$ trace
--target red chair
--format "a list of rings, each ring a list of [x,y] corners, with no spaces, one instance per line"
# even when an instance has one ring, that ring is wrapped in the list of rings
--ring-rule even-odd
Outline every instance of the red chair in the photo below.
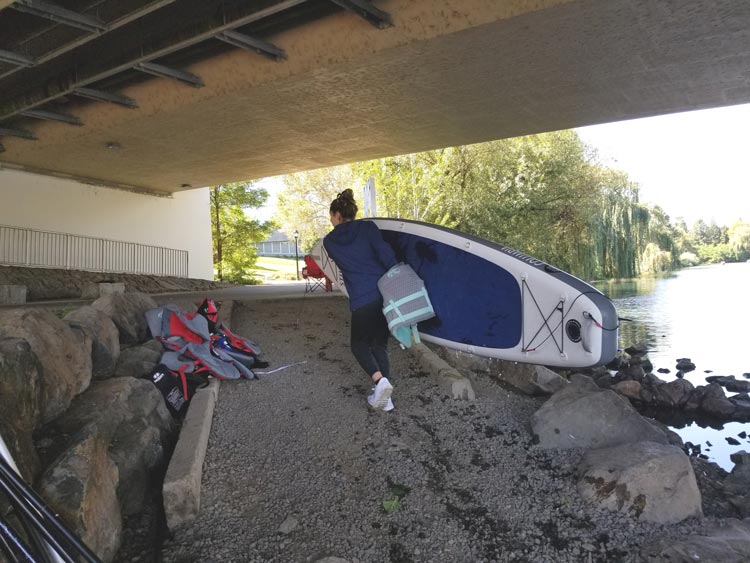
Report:
[[[311,293],[319,288],[324,289],[325,292],[332,292],[332,283],[309,254],[304,257],[305,266],[302,270],[302,275],[306,282],[305,293]]]

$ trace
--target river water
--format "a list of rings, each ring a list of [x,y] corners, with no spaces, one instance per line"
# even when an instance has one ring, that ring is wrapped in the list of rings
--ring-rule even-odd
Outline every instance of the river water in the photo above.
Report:
[[[750,262],[683,269],[669,277],[594,284],[612,299],[620,316],[632,320],[622,322],[620,328],[620,345],[624,348],[637,343],[645,343],[649,350],[648,356],[654,367],[654,373],[668,382],[676,377],[675,363],[678,358],[690,358],[697,369],[684,375],[694,385],[703,385],[707,375],[734,375],[741,380],[750,375]],[[729,458],[730,454],[743,449],[750,452],[750,437],[737,436],[744,431],[750,434],[750,423],[727,423],[722,426],[712,427],[703,422],[671,420],[667,423],[686,441],[701,445],[704,454],[727,470],[731,470],[734,465]],[[726,437],[732,437],[740,442],[740,446],[728,444]],[[656,373],[659,368],[669,369],[670,373]]]

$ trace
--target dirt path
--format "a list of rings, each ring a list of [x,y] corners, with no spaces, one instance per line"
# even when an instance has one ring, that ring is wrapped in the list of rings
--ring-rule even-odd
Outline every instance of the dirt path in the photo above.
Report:
[[[422,372],[409,352],[392,347],[395,412],[388,414],[369,412],[364,401],[371,386],[348,350],[349,317],[346,300],[339,297],[237,303],[233,319],[236,332],[259,342],[272,368],[296,362],[307,362],[258,380],[222,384],[204,470],[201,513],[195,522],[177,532],[161,551],[165,561],[177,563],[218,561],[277,562],[314,562],[331,555],[351,562],[431,562],[526,561],[530,562],[633,561],[641,543],[651,538],[686,535],[697,528],[695,521],[668,527],[639,523],[627,517],[586,507],[576,494],[574,471],[581,452],[546,452],[533,444],[527,420],[541,402],[508,391],[485,376],[472,376],[478,399],[474,402],[453,401],[432,375]],[[382,501],[398,499],[387,513]]]

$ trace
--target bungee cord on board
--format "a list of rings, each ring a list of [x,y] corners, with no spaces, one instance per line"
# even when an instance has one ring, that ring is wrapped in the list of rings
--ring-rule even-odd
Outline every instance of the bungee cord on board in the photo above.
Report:
[[[592,294],[597,295],[604,295],[597,291],[585,291],[576,296],[570,304],[566,311],[564,307],[564,301],[560,300],[553,310],[545,317],[531,289],[524,279],[522,282],[522,301],[525,296],[525,290],[528,289],[529,294],[533,300],[536,307],[543,319],[542,324],[530,340],[528,345],[523,344],[522,349],[525,352],[532,352],[537,350],[551,338],[552,338],[559,352],[564,354],[564,339],[561,334],[559,343],[555,337],[554,333],[559,327],[562,331],[562,326],[577,300],[584,295]],[[626,319],[618,316],[618,324],[612,328],[604,327],[591,313],[584,311],[583,316],[591,320],[596,327],[604,331],[617,331],[620,326],[620,321],[631,321],[631,319]],[[532,348],[529,347],[546,326],[549,334],[537,345]],[[554,327],[550,329],[548,321],[557,310],[561,312],[561,318]],[[608,297],[604,296],[606,298],[611,301]]]

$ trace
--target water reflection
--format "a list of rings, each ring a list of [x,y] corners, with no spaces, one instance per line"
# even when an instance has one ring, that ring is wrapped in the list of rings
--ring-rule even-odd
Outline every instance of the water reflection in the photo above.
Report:
[[[620,328],[620,344],[622,348],[644,342],[649,348],[649,357],[655,368],[669,369],[669,374],[658,373],[662,379],[671,380],[676,377],[676,360],[683,357],[691,358],[697,369],[684,375],[693,385],[704,385],[706,375],[734,375],[740,380],[744,374],[750,374],[750,360],[747,354],[747,321],[750,316],[750,299],[747,289],[750,285],[750,263],[740,263],[684,269],[669,277],[632,280],[594,284],[613,300],[620,316],[632,320],[622,322]],[[701,444],[705,453],[707,441],[712,443],[708,456],[726,469],[731,469],[730,454],[743,446],[730,446],[724,439],[729,436],[735,437],[743,431],[750,433],[750,425],[743,423],[724,424],[723,428],[702,427],[695,422],[677,426],[673,421],[672,426],[684,440]],[[749,441],[738,438],[747,450]]]

